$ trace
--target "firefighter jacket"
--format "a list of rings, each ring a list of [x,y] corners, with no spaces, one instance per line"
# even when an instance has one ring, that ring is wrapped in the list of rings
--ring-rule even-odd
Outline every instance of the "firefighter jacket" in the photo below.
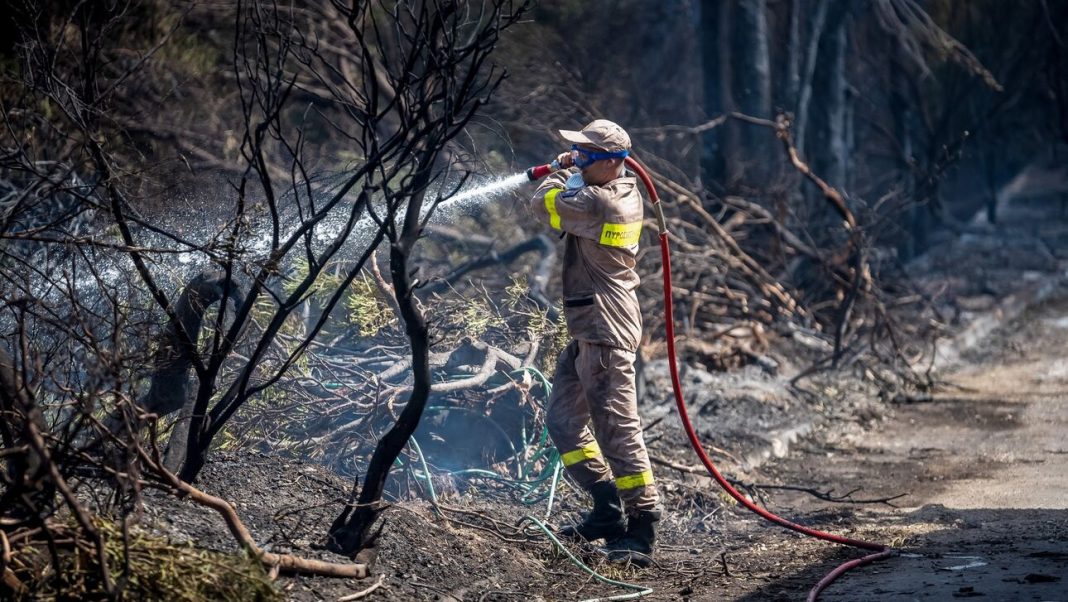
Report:
[[[605,345],[631,351],[636,351],[641,337],[642,323],[636,290],[640,282],[636,269],[636,257],[643,219],[643,202],[634,177],[621,177],[602,185],[587,185],[572,189],[565,188],[567,178],[579,170],[571,169],[554,172],[540,185],[531,201],[531,209],[540,221],[561,232],[565,242],[562,278],[565,316],[569,332],[574,340]]]

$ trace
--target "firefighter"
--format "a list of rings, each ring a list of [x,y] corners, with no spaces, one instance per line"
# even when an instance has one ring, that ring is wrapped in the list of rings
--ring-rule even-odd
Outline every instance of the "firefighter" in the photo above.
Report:
[[[562,276],[565,317],[571,340],[557,361],[552,394],[547,407],[547,426],[567,471],[593,498],[593,508],[580,523],[562,528],[559,534],[573,540],[605,540],[610,560],[645,566],[650,565],[661,508],[637,410],[635,358],[643,326],[636,291],[639,281],[635,262],[643,220],[643,203],[635,178],[626,174],[623,163],[632,145],[629,136],[618,124],[599,118],[578,131],[561,130],[560,135],[574,146],[557,157],[560,169],[543,180],[530,203],[535,216],[561,234],[565,245]]]

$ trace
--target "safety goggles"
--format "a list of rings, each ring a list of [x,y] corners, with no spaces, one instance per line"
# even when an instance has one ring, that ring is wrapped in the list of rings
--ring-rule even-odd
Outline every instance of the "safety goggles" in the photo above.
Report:
[[[593,151],[582,149],[576,144],[571,146],[571,154],[575,166],[581,169],[588,167],[597,161],[611,159],[624,158],[629,155],[629,151],[625,150],[612,152],[602,151]]]

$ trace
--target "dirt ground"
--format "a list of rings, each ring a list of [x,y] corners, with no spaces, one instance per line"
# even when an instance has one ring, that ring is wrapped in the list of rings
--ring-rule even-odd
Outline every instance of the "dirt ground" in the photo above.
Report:
[[[692,366],[683,374],[688,403],[702,438],[726,473],[750,484],[802,487],[861,500],[895,497],[889,504],[828,502],[799,491],[770,488],[754,489],[768,508],[796,522],[846,536],[890,544],[901,552],[886,561],[852,570],[820,596],[822,600],[953,600],[1068,601],[1068,271],[1068,229],[1059,227],[1008,238],[1003,231],[961,238],[950,252],[933,253],[919,271],[942,291],[959,332],[942,349],[938,372],[942,384],[932,396],[887,403],[845,377],[822,383],[828,403],[802,403],[784,387],[793,367],[784,364],[780,373],[753,366],[731,373],[708,373]],[[502,488],[484,484],[471,488],[443,479],[438,482],[440,512],[424,499],[401,499],[388,511],[373,577],[362,582],[282,575],[278,583],[292,601],[336,600],[383,582],[363,600],[576,600],[623,595],[635,591],[596,582],[556,551],[543,535],[516,526],[525,515],[546,516],[546,503],[524,506]],[[838,564],[863,555],[862,551],[816,541],[773,526],[732,504],[707,477],[686,471],[697,462],[687,448],[663,382],[663,365],[652,362],[645,370],[651,386],[642,407],[658,482],[667,506],[655,567],[643,570],[610,566],[591,545],[570,548],[603,575],[655,590],[645,600],[803,601],[810,588]],[[200,486],[233,501],[259,543],[269,550],[342,561],[316,548],[352,483],[318,465],[289,462],[266,456],[216,454],[203,473]],[[235,549],[220,520],[209,511],[163,496],[148,497],[148,521],[170,537],[221,550]],[[564,524],[584,508],[583,498],[564,482],[548,519],[550,525]]]
[[[1068,403],[1068,291],[1061,287],[1055,295],[994,332],[982,349],[964,353],[959,367],[947,374],[947,384],[928,401],[898,405],[884,423],[872,431],[844,434],[817,445],[803,445],[770,470],[782,481],[805,481],[817,487],[844,490],[863,488],[865,497],[907,494],[894,502],[898,508],[860,507],[849,521],[858,529],[871,530],[869,537],[901,547],[901,555],[872,567],[852,571],[821,598],[827,600],[943,600],[972,597],[994,600],[1068,600]],[[810,502],[781,498],[778,503],[809,510]],[[802,570],[814,579],[831,564]]]
[[[895,558],[851,571],[822,595],[822,600],[945,600],[977,596],[989,600],[1068,600],[1068,377],[1068,288],[1059,288],[1048,299],[992,332],[981,347],[963,353],[939,392],[929,400],[897,404],[876,423],[827,424],[795,442],[781,459],[773,457],[745,475],[745,481],[795,485],[842,493],[856,489],[855,499],[901,496],[889,505],[828,503],[799,492],[766,490],[768,507],[794,521],[846,535],[890,544],[902,550]],[[403,501],[389,511],[375,573],[384,583],[367,600],[575,600],[628,593],[622,589],[596,583],[554,551],[545,538],[518,530],[514,524],[526,513],[544,514],[544,504],[527,508],[498,493],[475,489],[441,494],[445,519],[423,501]],[[613,578],[653,588],[652,600],[800,600],[827,571],[862,552],[808,539],[767,525],[744,510],[728,505],[710,480],[660,466],[658,474],[672,510],[664,523],[657,567],[642,571],[608,566],[593,548],[573,548],[593,566]],[[350,484],[316,465],[282,464],[272,457],[219,456],[204,473],[204,488],[232,499],[258,539],[270,549],[326,558],[330,555],[313,549]],[[164,499],[149,502],[149,512],[169,534],[223,550],[232,545],[212,513]],[[293,600],[333,600],[374,583],[282,576],[280,584]],[[550,522],[559,522],[579,509],[581,499],[565,489]],[[663,454],[664,437],[651,446]]]

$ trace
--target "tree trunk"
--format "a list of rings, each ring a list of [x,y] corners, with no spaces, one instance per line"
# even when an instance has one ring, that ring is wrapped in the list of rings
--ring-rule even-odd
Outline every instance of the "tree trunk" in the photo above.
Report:
[[[162,341],[153,359],[154,368],[148,393],[137,403],[146,411],[164,416],[180,411],[168,441],[164,464],[171,472],[178,472],[186,461],[189,448],[189,433],[196,397],[189,397],[189,381],[206,311],[212,305],[222,300],[228,294],[236,305],[242,300],[238,287],[221,272],[210,271],[199,274],[188,283],[174,306],[174,312],[179,324],[172,320],[162,335]],[[198,395],[212,396],[214,375],[205,372],[206,386],[198,388]]]
[[[46,466],[48,460],[43,451],[34,444],[35,440],[44,443],[40,435],[48,430],[44,417],[23,377],[23,373],[16,361],[4,348],[0,346],[0,411],[3,415],[0,425],[3,447],[5,451],[25,446],[25,453],[13,453],[4,458],[3,469],[11,485],[4,487],[0,494],[6,516],[19,518],[35,516],[44,517],[52,512],[57,486]]]
[[[788,19],[788,34],[786,52],[786,67],[780,94],[781,107],[794,107],[800,90],[800,73],[803,51],[801,45],[801,0],[790,0]]]
[[[907,229],[898,236],[898,250],[903,261],[907,261],[921,252],[920,240],[926,235],[916,236],[916,230],[923,227],[922,214],[927,209],[916,204],[918,176],[915,170],[916,135],[918,126],[916,113],[910,94],[911,88],[909,78],[913,76],[906,68],[910,60],[898,44],[892,41],[893,47],[887,52],[892,56],[890,82],[890,110],[893,118],[894,132],[900,148],[900,153],[896,167],[899,173],[898,180],[902,188],[902,195],[909,203],[904,222]]]
[[[377,532],[374,527],[383,509],[380,503],[386,480],[394,461],[404,448],[417,427],[429,397],[431,378],[429,364],[429,332],[424,316],[416,304],[408,262],[410,250],[402,241],[391,245],[390,267],[397,299],[412,349],[413,390],[398,420],[379,442],[372,456],[366,477],[354,510],[347,507],[332,525],[328,535],[327,548],[352,558],[367,547],[373,547]]]
[[[727,34],[729,30],[729,2],[714,3],[705,1],[699,4],[699,28],[703,81],[703,107],[706,118],[713,119],[728,111],[727,102],[730,96],[730,57]],[[701,175],[707,188],[713,181],[722,181],[726,174],[727,127],[707,129],[702,138]]]
[[[848,89],[846,60],[847,42],[847,29],[843,20],[836,24],[828,45],[829,54],[827,61],[829,72],[826,100],[827,124],[827,152],[824,180],[843,191],[847,179],[846,174],[848,167],[847,122],[847,95]]]
[[[378,443],[372,455],[364,482],[355,505],[347,505],[328,530],[326,546],[330,550],[353,558],[363,551],[372,551],[380,529],[374,528],[383,509],[381,499],[387,477],[397,458],[418,426],[430,395],[431,379],[429,360],[430,339],[428,326],[415,297],[416,282],[409,261],[414,247],[422,232],[421,212],[426,189],[431,179],[431,167],[441,145],[432,140],[428,140],[418,164],[425,167],[415,175],[413,190],[420,191],[407,203],[401,236],[391,235],[390,268],[394,293],[411,347],[412,391],[398,420]]]
[[[186,437],[185,448],[180,455],[184,458],[180,463],[181,471],[178,475],[181,480],[192,484],[206,463],[207,456],[213,436],[210,430],[212,422],[209,418],[207,409],[210,401],[213,396],[213,388],[210,381],[205,381],[199,385],[194,400],[191,404],[190,419],[185,428]],[[238,388],[232,385],[215,405],[229,404],[237,397]]]
[[[804,64],[804,69],[800,79],[800,87],[795,112],[795,142],[799,152],[802,156],[806,156],[807,142],[807,131],[809,119],[809,106],[811,101],[813,82],[818,56],[818,52],[824,29],[831,0],[819,0],[809,31],[809,38],[805,53]]]
[[[763,118],[771,118],[771,71],[769,51],[767,11],[766,0],[741,0],[736,7],[732,62],[735,68],[733,85],[737,110],[747,115]],[[768,176],[771,172],[768,159],[773,139],[763,127],[733,120],[729,125],[736,133],[738,144],[736,153],[738,157],[735,180],[747,188],[761,188],[766,185]]]
[[[986,206],[986,211],[987,221],[992,225],[996,224],[997,220],[998,187],[996,169],[996,152],[993,146],[987,144],[982,152],[983,162],[983,170],[985,178],[987,199]]]
[[[845,93],[845,104],[843,128],[844,152],[843,162],[845,170],[842,185],[848,195],[855,189],[855,179],[856,171],[854,158],[858,156],[858,148],[856,136],[856,116],[857,94],[855,88],[849,84],[847,79]]]
[[[809,162],[815,172],[831,186],[843,191],[849,159],[846,139],[847,83],[846,43],[847,39],[845,2],[834,1],[830,7],[818,51],[819,63],[812,80],[813,100],[811,108],[807,113],[809,120]],[[813,206],[818,206],[817,192],[813,190],[809,196]],[[837,230],[828,228],[828,233]]]
[[[741,0],[737,5],[737,12],[734,42],[734,64],[736,68],[734,86],[737,105],[740,111],[746,114],[763,118],[771,118],[771,72],[768,42],[768,27],[766,11],[766,0]]]

